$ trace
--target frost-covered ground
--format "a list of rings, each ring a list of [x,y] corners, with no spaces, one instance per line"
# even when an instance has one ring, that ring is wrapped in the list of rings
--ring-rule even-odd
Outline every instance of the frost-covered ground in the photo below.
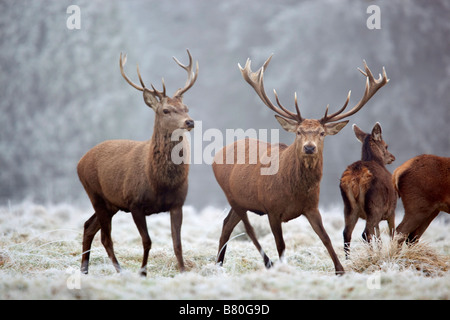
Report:
[[[67,205],[52,205],[44,206],[25,202],[19,205],[0,207],[0,299],[357,299],[450,299],[450,274],[449,268],[450,245],[449,225],[444,217],[433,222],[423,237],[421,251],[412,253],[405,247],[399,252],[391,247],[387,235],[383,235],[383,244],[373,249],[359,241],[364,225],[363,221],[359,222],[354,232],[352,245],[353,260],[345,260],[342,247],[343,216],[339,207],[322,210],[324,225],[347,272],[343,277],[335,277],[332,263],[324,247],[309,225],[306,219],[302,217],[283,225],[284,234],[287,247],[285,263],[277,263],[272,270],[265,270],[259,254],[244,233],[244,228],[239,224],[233,235],[238,236],[229,242],[224,268],[216,266],[215,261],[222,222],[227,209],[207,208],[199,212],[190,207],[185,208],[182,236],[185,262],[189,271],[179,275],[172,247],[169,216],[165,214],[154,215],[147,218],[150,233],[153,243],[148,266],[148,277],[144,279],[138,276],[142,255],[141,239],[129,214],[120,212],[113,219],[113,236],[116,254],[124,270],[122,274],[116,274],[100,242],[99,235],[94,239],[89,276],[79,274],[83,222],[93,213],[90,209],[82,209]],[[275,244],[268,225],[267,218],[249,214],[263,248],[274,261],[278,262]],[[427,257],[422,262],[418,252]]]

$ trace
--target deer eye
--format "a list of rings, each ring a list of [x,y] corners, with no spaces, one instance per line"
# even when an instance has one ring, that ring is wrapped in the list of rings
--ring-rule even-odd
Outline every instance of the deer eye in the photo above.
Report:
[[[167,109],[163,109],[163,113],[165,114],[169,114],[171,112]]]
[[[325,132],[321,132],[320,135],[322,137],[326,136],[325,135]]]

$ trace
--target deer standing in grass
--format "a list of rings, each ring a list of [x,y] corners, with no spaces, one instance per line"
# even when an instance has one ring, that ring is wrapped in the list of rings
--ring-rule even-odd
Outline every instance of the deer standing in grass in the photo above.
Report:
[[[415,242],[419,239],[440,211],[450,213],[450,158],[431,155],[420,155],[405,162],[394,171],[392,179],[395,187],[402,200],[405,212],[403,220],[397,227],[396,232],[401,235],[401,241]]]
[[[376,123],[372,130],[371,134],[367,134],[354,124],[353,129],[357,138],[362,144],[362,151],[361,160],[352,164],[344,171],[340,180],[340,189],[344,204],[345,227],[343,232],[344,242],[344,248],[347,259],[350,252],[350,243],[353,230],[359,218],[366,219],[366,226],[362,236],[369,243],[374,233],[379,237],[379,222],[382,220],[387,220],[391,236],[393,236],[395,227],[395,211],[397,199],[397,194],[391,182],[391,173],[386,169],[385,164],[390,164],[396,159],[388,150],[388,146],[382,138],[382,130],[380,124]]]
[[[274,105],[266,95],[263,83],[263,75],[270,61],[271,56],[257,72],[252,72],[249,59],[244,68],[239,65],[243,77],[251,85],[265,105],[277,113],[276,118],[284,129],[295,134],[295,142],[289,146],[282,144],[269,144],[265,142],[247,139],[238,141],[226,146],[215,155],[213,166],[214,174],[224,192],[231,207],[228,216],[224,219],[217,260],[218,264],[223,264],[226,250],[226,245],[233,230],[239,222],[243,221],[246,232],[262,256],[266,267],[271,267],[272,263],[259,244],[247,215],[247,210],[262,215],[267,214],[271,229],[274,236],[279,256],[282,260],[285,248],[285,244],[282,233],[282,223],[304,215],[327,249],[334,264],[336,274],[343,274],[344,270],[332,246],[331,241],[324,228],[318,207],[319,201],[320,183],[322,175],[324,139],[326,135],[336,135],[349,121],[335,122],[357,113],[377,91],[388,82],[385,72],[379,79],[375,79],[365,63],[366,86],[362,99],[348,112],[341,114],[347,106],[350,98],[350,91],[343,108],[328,116],[328,106],[323,119],[305,119],[301,115],[295,94],[295,114],[282,106],[274,89],[274,92],[278,107]],[[267,161],[267,154],[278,154],[279,168],[275,174],[260,175],[261,169]],[[245,163],[236,162],[239,150],[245,152]],[[248,158],[256,152],[256,164],[249,163]],[[260,152],[261,148],[267,151],[265,155]],[[233,159],[232,163],[227,163],[227,159]]]
[[[130,85],[143,93],[144,102],[156,112],[152,139],[144,142],[125,140],[114,140],[106,141],[89,150],[79,161],[77,169],[80,180],[88,195],[95,211],[91,218],[86,221],[84,228],[81,271],[87,274],[91,247],[95,235],[101,228],[101,241],[117,272],[120,272],[120,266],[114,252],[111,236],[111,219],[120,210],[131,213],[142,239],[144,251],[140,274],[146,276],[147,272],[146,267],[151,244],[146,222],[146,216],[161,212],[170,211],[172,236],[174,249],[180,271],[184,270],[180,233],[182,221],[182,208],[188,191],[188,174],[189,166],[187,161],[181,164],[174,164],[171,159],[172,148],[181,141],[171,141],[172,132],[179,129],[190,130],[194,127],[194,122],[188,114],[188,109],[183,102],[183,94],[193,86],[198,76],[198,62],[194,73],[192,69],[192,58],[188,50],[189,64],[184,66],[174,57],[175,62],[189,73],[184,87],[177,90],[172,98],[167,96],[163,79],[163,91],[157,91],[152,84],[152,89],[147,88],[142,80],[138,66],[137,71],[141,86],[135,84],[125,74],[123,69],[126,62],[126,54],[123,59],[121,53],[119,63],[121,74]]]

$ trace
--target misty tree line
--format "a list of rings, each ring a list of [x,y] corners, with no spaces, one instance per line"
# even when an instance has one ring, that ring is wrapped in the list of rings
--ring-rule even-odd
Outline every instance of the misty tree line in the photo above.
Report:
[[[421,152],[449,156],[450,46],[449,1],[374,1],[381,7],[381,30],[369,30],[366,26],[368,2],[340,1],[176,1],[78,1],[82,21],[81,30],[68,30],[66,26],[66,9],[72,1],[0,1],[0,81],[0,201],[19,200],[27,197],[58,202],[86,200],[76,174],[76,162],[90,148],[103,140],[120,138],[144,140],[151,137],[154,113],[144,105],[141,94],[126,84],[120,75],[118,63],[120,51],[128,53],[127,74],[137,82],[135,67],[138,62],[145,82],[159,87],[164,76],[169,95],[185,83],[184,72],[171,59],[172,55],[186,63],[185,49],[189,48],[200,69],[198,81],[184,98],[193,119],[203,121],[203,128],[280,129],[271,112],[243,80],[237,67],[250,57],[255,71],[272,52],[274,56],[265,76],[265,87],[270,97],[275,87],[283,104],[292,108],[294,92],[298,93],[302,115],[311,118],[322,118],[327,103],[335,111],[344,103],[348,90],[353,90],[350,105],[361,97],[365,79],[357,70],[365,58],[372,71],[379,73],[384,65],[391,82],[379,91],[368,105],[350,120],[350,124],[338,136],[326,138],[324,155],[325,159],[321,203],[340,201],[337,185],[340,175],[347,165],[359,158],[361,148],[349,126],[353,123],[368,131],[377,120],[382,124],[384,136],[397,160],[390,169]],[[203,206],[209,204],[225,204],[225,200],[208,165],[191,165],[188,203]],[[280,131],[281,142],[291,143],[294,137]]]

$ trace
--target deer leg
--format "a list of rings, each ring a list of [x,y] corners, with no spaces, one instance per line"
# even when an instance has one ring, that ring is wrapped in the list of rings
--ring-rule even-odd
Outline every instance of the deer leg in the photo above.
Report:
[[[244,224],[247,234],[250,238],[257,249],[260,253],[263,258],[266,268],[269,268],[273,266],[273,263],[265,253],[258,241],[255,234],[254,230],[250,223],[248,219],[248,216],[246,211],[235,211],[238,213],[242,220]]]
[[[113,247],[113,242],[111,236],[111,222],[113,215],[117,212],[111,212],[103,208],[96,209],[96,213],[101,229],[101,241],[103,245],[117,272],[120,273],[121,270],[120,265],[115,255]]]
[[[345,223],[345,227],[343,232],[344,244],[344,250],[346,258],[347,259],[349,258],[350,252],[350,245],[351,241],[352,233],[357,222],[359,218],[359,214],[358,214],[357,210],[349,206],[345,206],[344,211]]]
[[[269,217],[269,221],[272,232],[274,236],[280,260],[283,260],[284,256],[285,248],[285,244],[282,232],[282,229],[281,220],[277,218],[279,217],[268,215]]]
[[[227,247],[227,243],[229,240],[231,234],[235,227],[241,220],[241,219],[233,209],[231,209],[226,217],[223,222],[222,232],[219,243],[219,246],[216,263],[220,264],[218,265],[223,265],[223,263]]]
[[[362,235],[363,239],[369,243],[374,235],[378,238],[379,236],[379,223],[381,219],[382,215],[381,209],[377,207],[373,206],[368,206],[366,201],[366,209],[365,207],[366,215],[366,225],[365,230],[364,230]]]
[[[394,212],[388,217],[387,221],[389,230],[389,232],[391,239],[393,239],[395,232],[395,212]]]
[[[418,241],[419,239],[431,223],[439,213],[441,211],[437,210],[434,210],[424,217],[418,227],[409,234],[408,238],[408,242],[413,242],[411,243]]]
[[[95,213],[84,223],[84,228],[82,251],[81,271],[84,275],[88,273],[88,269],[90,254],[91,245],[94,238],[96,234],[100,229],[100,225],[97,218]]]
[[[170,210],[171,224],[171,229],[173,244],[174,251],[178,262],[180,272],[184,272],[185,270],[184,262],[182,254],[181,233],[181,228],[183,216],[182,207]]]
[[[370,222],[366,222],[366,226],[362,234],[362,236],[363,240],[369,243],[370,243],[375,232],[374,233],[375,226],[371,224],[368,223]]]
[[[411,233],[418,228],[418,227],[422,222],[423,224],[423,218],[421,215],[420,211],[418,212],[405,206],[404,211],[405,209],[405,213],[403,219],[397,227],[396,229],[396,233],[400,235],[399,240],[399,245],[405,241],[405,240],[410,241],[408,238],[410,234]]]
[[[143,249],[143,257],[142,264],[141,268],[139,272],[141,276],[146,277],[147,275],[147,265],[149,253],[152,243],[149,235],[147,226],[146,217],[142,212],[138,211],[132,211],[132,216],[135,223],[140,234],[142,239]]]
[[[336,275],[342,275],[345,273],[344,269],[339,260],[334,250],[330,239],[323,225],[320,213],[318,210],[309,213],[305,215],[314,231],[318,235],[322,242],[325,246],[333,262],[335,267],[335,271]]]

